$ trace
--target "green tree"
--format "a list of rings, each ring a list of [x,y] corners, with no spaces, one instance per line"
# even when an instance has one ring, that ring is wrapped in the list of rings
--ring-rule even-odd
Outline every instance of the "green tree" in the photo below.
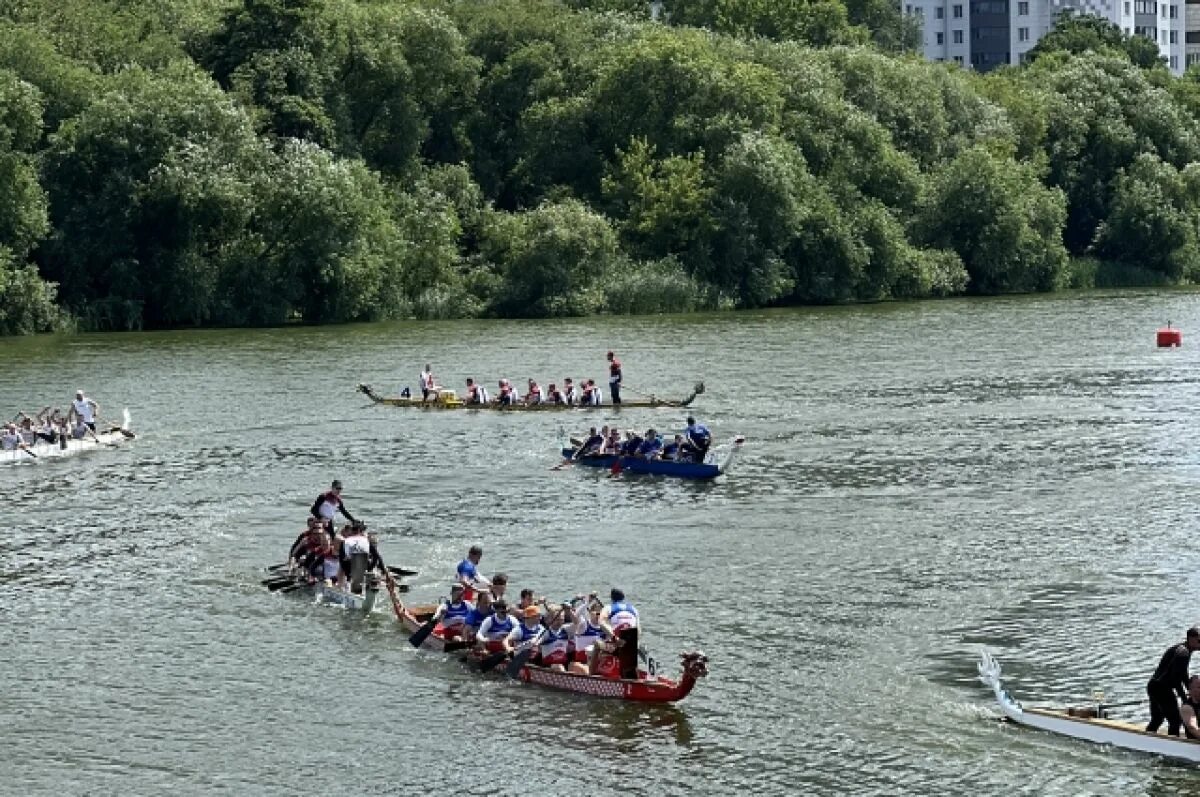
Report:
[[[1146,69],[1164,66],[1165,60],[1160,56],[1157,43],[1140,35],[1128,35],[1122,32],[1119,26],[1099,16],[1075,13],[1067,10],[1057,13],[1052,29],[1028,52],[1028,60],[1032,62],[1051,53],[1063,53],[1080,54],[1091,52],[1125,57],[1135,66]]]
[[[1033,167],[1006,162],[981,146],[965,151],[934,173],[917,223],[919,234],[929,246],[958,253],[969,275],[968,290],[974,293],[993,293],[1052,290],[1061,284],[1068,258],[1060,236],[1066,212],[1062,192],[1042,185]]]

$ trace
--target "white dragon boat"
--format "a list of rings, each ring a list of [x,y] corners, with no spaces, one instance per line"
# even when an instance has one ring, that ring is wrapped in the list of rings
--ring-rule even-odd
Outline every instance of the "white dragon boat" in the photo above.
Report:
[[[993,690],[997,702],[1004,715],[1013,722],[1052,733],[1123,749],[1153,754],[1172,759],[1200,764],[1200,741],[1144,731],[1144,725],[1107,718],[1103,705],[1093,705],[1080,708],[1053,709],[1024,707],[1001,686],[1001,665],[985,650],[978,665],[979,679]]]
[[[80,439],[73,439],[52,443],[40,441],[21,449],[9,450],[0,450],[0,464],[25,463],[37,462],[46,459],[58,459],[73,456],[100,448],[109,448],[117,446],[137,436],[130,429],[130,413],[124,409],[122,425],[102,431],[98,431],[94,438],[90,435]]]

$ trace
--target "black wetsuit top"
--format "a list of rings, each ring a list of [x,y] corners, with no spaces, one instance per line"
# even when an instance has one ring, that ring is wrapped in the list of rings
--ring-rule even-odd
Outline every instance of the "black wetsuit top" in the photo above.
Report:
[[[1182,699],[1187,697],[1186,685],[1189,675],[1189,667],[1191,652],[1185,642],[1166,649],[1157,668],[1148,683],[1148,689],[1158,692],[1174,692]]]

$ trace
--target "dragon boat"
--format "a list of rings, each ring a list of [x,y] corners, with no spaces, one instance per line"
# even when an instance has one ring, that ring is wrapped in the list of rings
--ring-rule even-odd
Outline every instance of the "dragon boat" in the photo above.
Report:
[[[80,439],[65,439],[52,443],[40,440],[24,448],[11,450],[0,450],[0,464],[40,461],[44,459],[58,459],[74,456],[103,447],[113,448],[137,436],[129,429],[130,417],[127,409],[123,414],[123,423],[119,426],[114,426],[107,430],[97,432],[94,438],[90,435]]]
[[[416,571],[399,568],[390,568],[389,578],[381,580],[375,572],[365,575],[363,593],[354,593],[345,588],[327,584],[321,580],[310,580],[305,574],[286,572],[284,564],[267,569],[270,574],[262,583],[271,591],[308,596],[320,603],[341,607],[349,611],[371,614],[379,604],[378,596],[382,585],[393,599],[393,606],[402,606],[395,594],[408,591],[408,586],[399,582],[396,577],[416,575]]]
[[[701,652],[681,652],[681,675],[677,681],[657,674],[653,662],[648,660],[649,670],[639,670],[638,679],[616,679],[593,675],[584,675],[528,664],[521,667],[515,678],[524,683],[555,690],[590,696],[644,703],[669,703],[681,701],[690,694],[699,679],[707,676],[707,657]],[[446,639],[442,627],[438,623],[421,644],[422,649],[447,652],[464,649],[467,643]],[[403,629],[410,634],[414,633],[432,616],[437,606],[422,606],[404,609],[400,622]],[[462,657],[469,663],[478,663],[483,656],[477,650],[461,652]]]
[[[584,410],[656,408],[687,408],[697,397],[705,392],[704,382],[699,382],[694,386],[691,394],[679,401],[658,398],[652,394],[646,400],[624,400],[619,404],[601,404],[597,405],[541,403],[532,404],[520,403],[504,405],[494,401],[484,404],[470,404],[458,397],[455,391],[446,389],[439,391],[437,397],[424,402],[420,397],[404,396],[389,397],[378,394],[369,384],[358,384],[357,389],[376,404],[394,407],[405,407],[426,410],[465,410],[511,412],[577,411]]]
[[[562,448],[561,452],[564,459],[564,465],[571,462],[589,467],[604,468],[615,474],[625,472],[639,474],[649,474],[696,480],[710,480],[728,472],[745,441],[744,436],[736,436],[723,456],[719,458],[716,451],[710,451],[704,462],[664,460],[652,460],[612,454],[578,456],[578,446]]]
[[[1144,731],[1144,725],[1108,718],[1104,704],[1058,709],[1024,707],[1001,686],[1001,666],[990,654],[984,652],[978,665],[979,679],[992,690],[1000,709],[1008,720],[1023,725],[1064,736],[1133,751],[1148,753],[1195,764],[1200,763],[1200,741]]]

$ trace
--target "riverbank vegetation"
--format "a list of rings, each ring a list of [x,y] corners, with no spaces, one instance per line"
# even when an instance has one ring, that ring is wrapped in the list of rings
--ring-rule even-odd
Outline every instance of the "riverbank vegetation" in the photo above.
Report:
[[[1049,290],[1132,279],[1172,284],[1200,277],[1200,73],[1171,77],[1152,46],[1096,19],[1073,20],[1042,41],[1028,65],[980,75],[915,55],[919,33],[889,0],[668,0],[658,21],[636,0],[11,0],[0,8],[0,334],[39,331],[69,323],[92,329],[331,322],[402,317],[538,316],[651,312]]]

